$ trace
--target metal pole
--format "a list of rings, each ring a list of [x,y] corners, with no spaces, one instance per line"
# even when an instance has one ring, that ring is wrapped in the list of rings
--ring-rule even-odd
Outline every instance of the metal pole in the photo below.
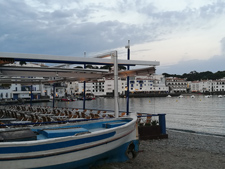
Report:
[[[167,114],[158,114],[159,118],[159,122],[161,133],[162,134],[166,134],[166,122],[165,115]]]
[[[130,79],[128,75],[127,78],[127,94],[126,92],[127,105],[126,114],[129,115],[129,81]],[[128,40],[128,46],[126,46],[127,50],[127,60],[130,60],[130,40]],[[130,66],[127,66],[127,70],[130,70]]]
[[[55,106],[55,83],[53,83],[53,109]]]
[[[30,106],[32,106],[32,98],[33,100],[32,96],[33,98],[32,92],[32,88],[33,86],[31,84],[30,89]]]
[[[117,51],[116,51],[112,53],[111,57],[115,57],[113,58],[114,60],[114,104],[115,118],[118,118],[119,117],[119,113],[118,98],[118,64],[117,55]]]
[[[86,97],[85,93],[86,89],[86,81],[84,81],[83,84],[83,110],[85,110],[85,98],[86,100],[85,96]],[[86,52],[84,52],[84,57],[86,57]],[[84,70],[86,68],[86,64],[84,64]]]

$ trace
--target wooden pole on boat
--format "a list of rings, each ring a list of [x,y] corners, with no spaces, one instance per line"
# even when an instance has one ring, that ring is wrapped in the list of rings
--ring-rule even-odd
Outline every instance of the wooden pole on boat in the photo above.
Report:
[[[126,92],[127,105],[126,114],[129,115],[129,76],[127,76],[127,94]],[[127,60],[130,60],[130,40],[128,40],[128,46],[125,46],[126,49],[127,47]],[[130,66],[128,64],[127,69],[128,70],[130,70]]]
[[[115,118],[118,118],[119,117],[119,113],[118,98],[118,60],[117,51],[113,51],[115,52],[112,52],[111,57],[113,58],[114,62],[114,104]]]

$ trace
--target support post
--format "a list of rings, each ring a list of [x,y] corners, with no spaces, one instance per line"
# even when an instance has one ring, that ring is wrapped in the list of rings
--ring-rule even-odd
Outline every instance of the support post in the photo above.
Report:
[[[159,118],[159,122],[161,133],[162,134],[166,134],[166,122],[165,115],[167,114],[158,114]]]
[[[83,91],[84,89],[83,94],[83,109],[84,111],[86,106],[85,105],[86,96],[85,94],[86,88],[86,82],[84,80],[83,85]]]
[[[87,109],[86,108],[86,107],[85,103],[87,102],[85,102],[86,98],[86,93],[85,95],[86,89],[86,81],[84,81],[83,84],[83,110]],[[84,52],[84,57],[86,57],[86,52]],[[84,69],[86,69],[86,64],[84,64]]]
[[[30,105],[32,108],[32,101],[33,97],[32,90],[33,85],[31,85],[30,88]]]
[[[130,81],[129,76],[127,76],[127,91],[126,95],[127,103],[126,114],[129,115],[129,79]],[[128,40],[128,46],[126,46],[127,50],[127,60],[130,60],[130,40]],[[130,66],[127,66],[127,70],[130,70]]]
[[[113,56],[114,62],[114,104],[115,118],[118,118],[119,117],[119,113],[118,98],[118,64],[117,55],[117,51],[116,51],[112,53],[111,56],[112,58]]]
[[[55,83],[53,83],[53,109],[55,106]]]

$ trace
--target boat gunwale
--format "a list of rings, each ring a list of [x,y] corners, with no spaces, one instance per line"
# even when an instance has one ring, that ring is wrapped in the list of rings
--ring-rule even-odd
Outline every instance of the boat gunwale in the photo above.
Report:
[[[39,140],[21,141],[2,142],[0,142],[0,148],[5,146],[8,145],[15,145],[12,147],[15,147],[23,144],[28,146],[30,145],[43,144],[54,142],[58,142],[67,141],[75,138],[76,139],[84,138],[88,136],[94,136],[99,134],[100,133],[104,134],[109,132],[112,131],[120,129],[128,126],[135,122],[136,124],[136,119],[134,118],[128,117],[120,117],[122,118],[117,118],[113,120],[111,119],[100,119],[97,123],[100,122],[111,122],[119,120],[132,120],[120,126],[115,127],[111,128],[107,128],[106,130],[99,130],[84,134],[85,135],[75,135],[71,136],[59,137],[45,139]],[[47,129],[51,127],[50,126],[38,126],[37,128],[36,127],[32,128],[33,129]],[[87,120],[85,124],[85,122],[77,124],[78,126],[83,124],[83,125],[87,124]],[[91,121],[88,124],[96,123],[97,122],[95,121]],[[63,127],[71,125],[72,124],[64,124]],[[56,127],[61,127],[61,123],[60,125],[56,125]],[[30,127],[25,128],[27,129],[31,129]],[[6,130],[9,131],[14,131],[12,130]],[[29,145],[27,145],[28,144],[29,142]]]
[[[91,148],[105,144],[115,141],[124,137],[128,135],[134,131],[136,127],[132,127],[131,130],[123,132],[124,133],[117,134],[115,138],[113,138],[114,136],[102,140],[95,142],[97,141],[92,142],[95,144],[85,143],[79,146],[78,148],[77,145],[73,146],[74,147],[76,148],[72,149],[73,150],[69,149],[71,146],[67,147],[67,149],[61,152],[59,148],[58,150],[60,151],[55,151],[49,150],[50,151],[48,154],[44,153],[40,153],[46,150],[40,151],[35,155],[36,152],[32,154],[34,156],[29,156],[29,153],[31,152],[25,153],[24,152],[24,156],[20,155],[20,157],[17,157],[18,155],[18,153],[14,154],[16,156],[14,157],[10,157],[4,156],[6,157],[0,157],[0,161],[9,160],[15,160],[26,159],[37,158],[41,158],[49,156],[59,155],[62,154],[71,153],[77,151],[79,151]],[[121,128],[126,128],[130,126],[135,125],[136,122],[134,118],[133,120],[121,126],[113,127],[115,128],[110,128],[109,130],[105,130],[104,132],[98,132],[94,133],[93,131],[93,134],[104,134],[105,132],[109,133],[113,133],[113,129],[115,133],[117,131],[114,130],[117,130]],[[77,136],[75,136],[69,136],[65,138],[73,138]],[[52,141],[54,141],[57,139],[53,138]],[[88,135],[84,134],[86,135],[81,135],[82,137]],[[25,144],[32,142],[33,141],[30,141]],[[15,143],[15,142],[7,142],[10,143]],[[86,144],[90,144],[91,145],[86,145]],[[12,155],[12,153],[8,154],[11,155]],[[76,138],[78,139],[82,138],[80,137],[81,138]],[[63,149],[62,147],[61,150]],[[111,131],[109,131],[110,129]],[[41,141],[40,139],[39,141]],[[29,144],[28,146],[30,146]],[[53,150],[55,150],[54,148]]]

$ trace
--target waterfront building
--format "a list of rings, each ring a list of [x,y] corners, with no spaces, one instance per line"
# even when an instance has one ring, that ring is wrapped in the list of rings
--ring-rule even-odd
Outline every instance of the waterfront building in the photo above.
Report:
[[[211,86],[209,91],[212,92],[225,92],[225,78],[220,79],[211,81]]]
[[[185,78],[169,77],[167,77],[166,80],[166,86],[169,87],[169,92],[172,93],[187,93],[188,89],[187,91],[188,87],[188,83]]]
[[[66,93],[72,95],[75,93],[79,92],[79,83],[76,81],[72,82],[70,82],[66,83]]]
[[[167,93],[169,92],[169,88],[165,86],[165,77],[162,75],[154,75],[150,76],[140,76],[132,77],[130,81],[130,91],[133,93]]]
[[[192,81],[191,84],[191,92],[194,93],[203,93],[210,92],[211,90],[211,85],[212,81],[210,80],[202,80],[200,81]]]
[[[12,77],[15,78],[15,82],[16,83],[8,84],[1,84],[0,82],[0,99],[14,100],[18,100],[19,98],[24,99],[31,99],[29,98],[35,99],[48,98],[53,96],[53,86],[49,84],[44,84],[28,85],[24,85],[19,83],[19,80],[17,84],[16,82],[18,81],[16,79],[18,78],[37,79],[44,78],[42,77],[35,77],[31,76],[25,77]],[[56,83],[55,85],[56,97],[61,97],[65,95],[65,87],[66,87],[64,83]],[[47,66],[43,64],[31,63],[23,63],[23,65],[22,66],[19,62],[15,62],[11,64],[6,64],[9,66],[14,66],[33,67],[47,67]],[[31,93],[31,88],[32,90],[32,96]],[[54,77],[53,79],[56,78],[58,77]]]

